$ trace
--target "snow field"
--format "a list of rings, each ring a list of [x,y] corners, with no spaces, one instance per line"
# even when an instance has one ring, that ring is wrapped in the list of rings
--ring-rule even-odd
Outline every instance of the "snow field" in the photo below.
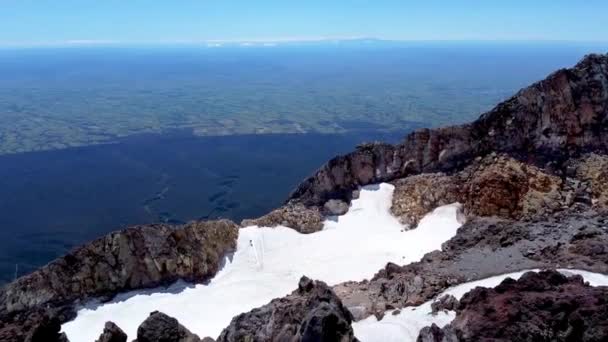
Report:
[[[351,206],[346,214],[325,222],[323,230],[312,234],[301,234],[287,227],[266,228],[253,226],[240,229],[236,252],[226,262],[224,266],[208,284],[191,285],[179,282],[166,289],[143,290],[121,294],[112,301],[102,304],[91,302],[79,309],[76,319],[63,325],[62,329],[72,342],[89,342],[98,338],[106,321],[113,321],[127,333],[129,341],[135,338],[137,328],[150,312],[158,310],[178,319],[181,324],[202,338],[206,336],[217,337],[234,316],[265,304],[271,300],[288,294],[297,288],[298,281],[303,274],[315,280],[321,280],[331,285],[350,280],[358,281],[370,278],[389,262],[405,264],[419,260],[425,253],[441,248],[441,244],[454,236],[461,224],[456,217],[460,206],[455,204],[438,208],[421,220],[417,229],[407,231],[390,212],[394,186],[383,183],[362,188],[358,199],[352,201]],[[371,329],[372,324],[357,327],[362,337]]]

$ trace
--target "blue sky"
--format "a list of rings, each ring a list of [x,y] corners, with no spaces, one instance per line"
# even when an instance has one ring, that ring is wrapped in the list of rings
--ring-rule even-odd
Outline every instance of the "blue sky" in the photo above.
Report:
[[[138,0],[0,0],[0,45],[36,45],[93,42],[149,43],[192,42],[211,40],[280,40],[361,37],[406,40],[541,40],[608,41],[608,0],[506,0],[502,1],[484,0],[428,0],[424,1],[340,0],[286,0],[276,1],[254,0],[176,0],[170,1]]]

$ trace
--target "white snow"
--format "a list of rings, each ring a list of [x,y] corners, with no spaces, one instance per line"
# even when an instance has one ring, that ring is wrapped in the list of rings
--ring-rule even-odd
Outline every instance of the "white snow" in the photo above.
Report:
[[[419,306],[402,309],[400,313],[396,315],[392,314],[393,310],[387,311],[382,320],[378,321],[374,315],[353,324],[355,336],[362,342],[387,342],[398,341],[402,342],[415,341],[421,328],[434,323],[440,327],[447,325],[456,317],[454,311],[445,312],[441,312],[433,316],[431,313],[431,305],[434,299]],[[448,289],[436,297],[439,298],[447,294],[453,295],[456,299],[461,299],[463,295],[476,287],[495,287],[508,277],[516,279],[528,271],[538,271],[537,269],[533,269],[491,277],[458,285]],[[579,274],[592,286],[608,286],[608,276],[601,274],[580,270],[562,269],[557,270],[568,276]]]
[[[240,230],[235,253],[218,274],[206,285],[192,285],[178,283],[169,288],[134,292],[122,294],[110,303],[100,304],[92,302],[79,310],[76,319],[63,325],[62,329],[73,342],[83,342],[94,341],[100,334],[106,321],[112,320],[127,333],[130,341],[135,338],[137,326],[153,311],[158,310],[176,318],[187,328],[201,337],[207,336],[216,337],[234,316],[265,304],[272,299],[286,295],[296,289],[299,278],[303,275],[332,284],[351,280],[358,281],[369,278],[389,262],[404,264],[419,260],[425,253],[441,248],[441,244],[455,235],[460,224],[457,219],[458,203],[438,208],[421,220],[417,229],[408,231],[390,213],[390,209],[394,187],[385,183],[365,187],[361,190],[359,199],[353,201],[348,213],[333,220],[327,220],[322,231],[306,235],[285,227],[268,228],[248,227]]]

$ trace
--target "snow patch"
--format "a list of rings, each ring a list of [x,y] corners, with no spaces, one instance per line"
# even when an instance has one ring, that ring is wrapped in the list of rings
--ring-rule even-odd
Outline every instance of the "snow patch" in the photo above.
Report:
[[[394,310],[387,311],[382,320],[378,321],[374,315],[353,324],[354,334],[361,342],[387,342],[398,341],[403,342],[416,341],[418,334],[421,329],[434,323],[441,328],[450,323],[456,316],[455,311],[440,312],[436,315],[431,314],[432,310],[431,305],[435,300],[431,300],[415,307],[410,307],[403,309],[398,314],[393,315]],[[537,269],[532,269],[495,276],[454,286],[439,294],[437,299],[449,294],[460,300],[464,294],[477,287],[485,287],[492,288],[497,286],[506,278],[518,279],[525,273],[529,271],[540,271]],[[581,270],[558,269],[558,271],[568,276],[581,275],[591,286],[608,286],[608,276]]]
[[[406,230],[390,212],[394,186],[383,183],[362,188],[358,199],[352,201],[351,206],[346,214],[325,222],[323,230],[312,234],[301,234],[292,229],[284,227],[269,228],[249,227],[240,229],[236,251],[217,275],[207,284],[192,285],[179,282],[165,289],[135,291],[119,295],[112,301],[104,304],[91,302],[79,309],[76,319],[61,326],[72,342],[93,341],[101,334],[106,321],[113,321],[127,333],[130,341],[135,338],[137,328],[152,311],[158,310],[176,318],[187,328],[201,337],[209,336],[217,337],[236,315],[266,304],[274,298],[285,296],[297,288],[298,279],[303,275],[326,282],[331,285],[350,280],[359,281],[371,277],[388,262],[403,264],[417,261],[426,253],[441,248],[441,244],[454,236],[461,224],[457,217],[460,205],[454,204],[438,208],[421,220],[416,230]]]

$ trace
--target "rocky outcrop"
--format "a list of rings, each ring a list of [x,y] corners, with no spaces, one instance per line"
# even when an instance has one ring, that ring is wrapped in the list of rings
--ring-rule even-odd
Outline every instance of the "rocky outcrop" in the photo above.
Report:
[[[493,289],[478,287],[464,295],[458,307],[456,317],[448,328],[439,330],[431,328],[431,334],[436,337],[457,335],[457,341],[601,341],[608,340],[608,325],[605,320],[608,315],[608,287],[593,287],[586,284],[581,276],[567,277],[557,271],[544,271],[539,273],[529,272],[523,275],[519,280],[507,279]]]
[[[127,336],[122,330],[112,322],[106,322],[104,329],[98,340],[95,342],[127,342]]]
[[[583,182],[592,196],[592,203],[601,206],[608,206],[608,156],[591,153],[584,156],[578,159],[573,160],[568,163],[568,175]]]
[[[137,334],[137,338],[136,342],[201,342],[200,338],[195,334],[192,333],[178,322],[176,319],[160,312],[156,311],[151,313],[149,317],[138,327]]]
[[[608,55],[588,55],[573,68],[559,70],[542,81],[520,91],[510,99],[500,104],[471,124],[434,129],[422,129],[407,136],[402,144],[394,145],[376,143],[363,145],[350,154],[334,158],[296,188],[288,200],[303,203],[308,206],[323,206],[326,201],[333,198],[350,199],[351,191],[362,185],[393,180],[420,173],[451,172],[468,164],[477,157],[482,157],[492,152],[505,153],[532,164],[559,167],[562,161],[588,151],[608,151],[608,122]]]
[[[227,328],[223,330],[218,340],[223,342],[236,341],[333,341],[340,342],[355,341],[351,325],[352,317],[350,313],[342,304],[331,289],[324,283],[303,277],[299,283],[298,289],[291,294],[283,298],[273,300],[266,305],[235,317]]]
[[[247,219],[242,221],[241,225],[242,227],[251,226],[259,226],[270,227],[283,226],[295,229],[296,231],[307,234],[317,232],[323,228],[323,215],[317,207],[307,207],[300,203],[289,203],[279,208],[274,210],[268,214],[256,219]]]
[[[417,338],[417,342],[458,342],[458,338],[455,333],[451,328],[451,326],[444,327],[443,329],[438,327],[434,322],[430,327],[424,327],[419,333]]]
[[[570,206],[576,201],[586,197],[590,202],[591,196],[580,191],[579,181],[572,179],[564,180],[537,167],[527,164],[505,155],[491,154],[483,158],[479,158],[461,171],[448,175],[441,173],[427,173],[408,177],[394,181],[395,189],[391,211],[403,223],[413,228],[421,218],[436,207],[456,202],[462,203],[466,216],[496,216],[504,218],[518,219],[540,215],[546,215]]]
[[[229,220],[194,222],[178,228],[166,225],[139,226],[112,233],[79,248],[33,273],[23,277],[3,288],[0,294],[0,315],[15,311],[28,309],[44,304],[58,304],[67,303],[96,296],[113,295],[120,291],[157,286],[170,283],[180,279],[198,282],[203,281],[214,275],[220,267],[224,255],[235,249],[239,228]]]

